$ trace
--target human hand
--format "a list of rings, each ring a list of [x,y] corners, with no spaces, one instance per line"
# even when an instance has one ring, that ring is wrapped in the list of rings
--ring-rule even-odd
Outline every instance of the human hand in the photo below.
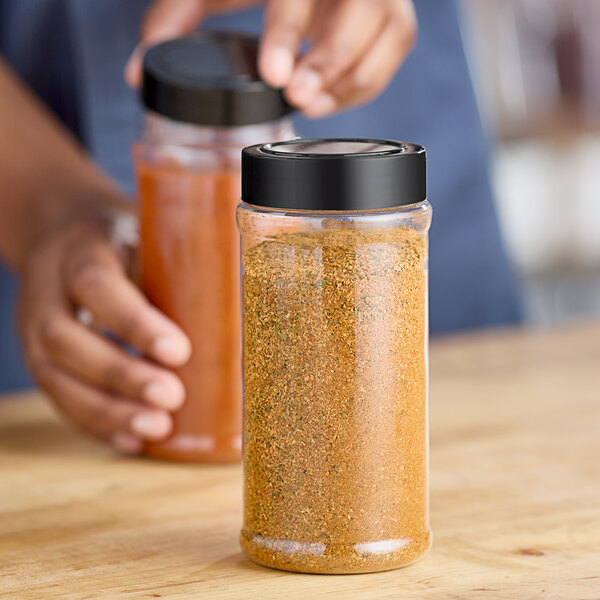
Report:
[[[66,416],[82,429],[125,453],[138,453],[142,448],[143,440],[157,440],[167,436],[173,426],[170,411],[180,408],[184,401],[184,388],[179,379],[166,368],[183,365],[190,356],[190,343],[178,327],[153,307],[127,278],[123,262],[110,239],[108,223],[100,221],[69,223],[53,233],[32,251],[23,272],[19,306],[19,324],[28,363],[36,381]],[[141,356],[132,356],[103,334],[107,330],[138,350]],[[76,317],[80,308],[93,314],[93,325],[86,326]]]
[[[317,118],[367,102],[381,93],[387,86],[411,50],[416,37],[417,21],[412,0],[266,0],[265,23],[259,66],[264,80],[276,87],[285,88],[288,99],[308,117]],[[126,66],[126,79],[133,88],[140,85],[143,50],[153,44],[194,31],[204,18],[212,14],[242,8],[259,2],[252,0],[155,0],[147,14],[142,29],[140,43]],[[309,49],[303,56],[299,54],[301,43],[305,39],[312,41]]]

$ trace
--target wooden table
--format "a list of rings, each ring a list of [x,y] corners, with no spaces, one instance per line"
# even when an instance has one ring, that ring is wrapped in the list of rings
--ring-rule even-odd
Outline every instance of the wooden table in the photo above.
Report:
[[[433,550],[422,562],[402,570],[370,575],[330,576],[288,574],[254,565],[241,554],[237,542],[240,508],[240,467],[189,466],[122,458],[84,438],[60,421],[40,396],[13,397],[0,402],[0,597],[13,599],[152,598],[235,599],[251,598],[428,599],[462,598],[591,600],[600,598],[600,326],[592,325],[558,332],[500,332],[444,339],[433,344],[431,355],[431,514],[435,537]]]

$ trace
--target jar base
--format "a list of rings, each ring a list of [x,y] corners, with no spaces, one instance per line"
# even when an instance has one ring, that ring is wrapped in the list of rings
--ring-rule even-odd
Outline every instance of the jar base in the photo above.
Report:
[[[432,543],[432,535],[430,530],[425,530],[419,539],[396,539],[354,544],[335,544],[320,542],[297,542],[279,539],[266,538],[241,530],[240,543],[243,551],[252,561],[267,567],[288,571],[319,574],[354,574],[384,571],[406,567],[418,561],[429,551]]]
[[[231,463],[239,463],[241,459],[241,439],[237,436],[231,439],[227,444],[221,440],[217,441],[214,437],[204,435],[176,434],[163,442],[148,442],[144,445],[143,454],[150,458],[183,462],[214,463],[224,464]]]

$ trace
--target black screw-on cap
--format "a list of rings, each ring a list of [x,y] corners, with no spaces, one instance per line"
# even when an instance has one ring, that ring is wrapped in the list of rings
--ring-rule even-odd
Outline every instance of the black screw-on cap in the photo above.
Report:
[[[242,153],[242,199],[245,203],[265,207],[282,209],[344,211],[385,209],[418,203],[426,199],[426,151],[422,146],[396,141],[373,139],[300,139],[291,141],[256,145],[245,148]]]
[[[175,39],[156,45],[146,53],[143,65],[142,100],[149,109],[175,120],[207,126],[240,126],[274,121],[292,112],[293,108],[286,102],[281,90],[274,89],[260,79],[258,71],[258,58],[259,38],[252,34],[208,32]]]

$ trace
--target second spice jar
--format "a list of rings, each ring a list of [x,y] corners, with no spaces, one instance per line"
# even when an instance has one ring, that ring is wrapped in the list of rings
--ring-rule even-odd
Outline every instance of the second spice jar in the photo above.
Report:
[[[426,553],[431,542],[428,514],[427,327],[427,237],[432,211],[426,199],[425,151],[422,147],[393,141],[361,140],[301,140],[248,147],[242,153],[242,202],[237,211],[242,240],[244,405],[243,420],[244,519],[241,535],[242,549],[256,562],[281,569],[317,573],[355,573],[385,570],[408,565]]]
[[[240,34],[203,33],[162,43],[149,50],[145,57],[142,96],[146,109],[143,137],[134,149],[139,197],[141,286],[149,300],[183,329],[192,342],[192,359],[177,372],[186,388],[186,404],[173,416],[174,428],[170,439],[146,444],[145,453],[154,457],[188,461],[219,462],[239,461],[241,453],[241,341],[239,273],[239,237],[235,220],[235,210],[240,194],[240,151],[248,144],[271,139],[288,139],[294,135],[288,115],[292,111],[280,91],[269,87],[260,80],[257,70],[259,37]]]

